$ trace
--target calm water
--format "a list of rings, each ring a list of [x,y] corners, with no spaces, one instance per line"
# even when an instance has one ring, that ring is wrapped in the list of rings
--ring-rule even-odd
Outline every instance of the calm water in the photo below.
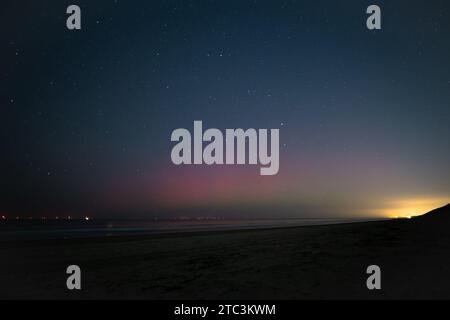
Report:
[[[334,224],[367,221],[368,220],[346,219],[286,219],[282,220],[180,220],[166,220],[162,221],[148,220],[92,220],[88,221],[82,220],[4,220],[0,221],[0,240],[25,239],[55,239],[68,238],[101,237],[127,235],[140,235],[169,233],[232,230],[257,229],[264,228],[301,226]]]

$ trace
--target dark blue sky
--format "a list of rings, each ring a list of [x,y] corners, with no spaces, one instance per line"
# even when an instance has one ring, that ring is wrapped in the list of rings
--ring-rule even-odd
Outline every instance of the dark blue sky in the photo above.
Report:
[[[450,197],[450,130],[448,125],[450,116],[450,4],[445,1],[103,1],[4,1],[0,8],[1,60],[1,154],[0,211],[9,215],[45,215],[144,216],[186,215],[257,216],[380,216],[413,213],[447,202]],[[192,128],[194,120],[203,120],[205,127],[226,128],[280,128],[280,173],[273,177],[260,177],[256,167],[175,167],[170,160],[170,133],[177,128]],[[82,31],[70,31],[65,28],[66,6],[76,4],[82,8]],[[366,7],[375,3],[382,8],[382,31],[369,31],[366,27]]]

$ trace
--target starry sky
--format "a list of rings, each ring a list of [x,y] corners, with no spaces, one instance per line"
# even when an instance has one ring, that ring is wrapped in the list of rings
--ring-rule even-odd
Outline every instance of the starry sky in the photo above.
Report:
[[[0,8],[1,60],[0,117],[0,213],[12,216],[50,216],[137,217],[214,216],[239,218],[318,217],[379,217],[416,214],[450,201],[450,37],[450,2],[442,0],[426,1],[322,1],[202,0],[134,1],[114,0],[28,1],[2,1]],[[259,166],[175,166],[171,161],[171,132],[179,127],[193,130],[193,120],[202,120],[205,128],[280,128],[280,172],[274,176],[259,176]],[[82,12],[82,31],[69,31],[66,27],[66,7],[71,4],[80,5]],[[382,8],[382,30],[370,31],[366,28],[366,7],[375,3]]]

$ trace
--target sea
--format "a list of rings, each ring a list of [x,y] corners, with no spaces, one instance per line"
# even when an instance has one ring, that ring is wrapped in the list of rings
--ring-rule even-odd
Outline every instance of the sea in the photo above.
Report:
[[[44,220],[38,219],[28,220],[0,220],[0,240],[9,240],[22,239],[26,240],[37,239],[57,239],[80,238],[144,235],[176,233],[199,232],[207,232],[233,230],[268,229],[320,225],[325,225],[371,221],[367,219],[327,219],[307,218],[305,219],[270,219],[234,220],[216,219],[210,220],[206,219],[196,220],[198,219],[180,220],[176,219],[170,220],[124,220],[92,219],[88,220],[82,219],[64,220],[48,219]]]

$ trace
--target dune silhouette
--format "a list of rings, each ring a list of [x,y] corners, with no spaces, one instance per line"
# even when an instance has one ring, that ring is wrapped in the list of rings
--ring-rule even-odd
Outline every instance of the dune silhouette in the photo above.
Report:
[[[420,216],[416,217],[416,219],[422,219],[420,220],[426,219],[430,221],[433,220],[438,220],[440,221],[445,220],[449,220],[450,222],[450,204],[448,204],[444,206],[439,208],[434,209]]]

